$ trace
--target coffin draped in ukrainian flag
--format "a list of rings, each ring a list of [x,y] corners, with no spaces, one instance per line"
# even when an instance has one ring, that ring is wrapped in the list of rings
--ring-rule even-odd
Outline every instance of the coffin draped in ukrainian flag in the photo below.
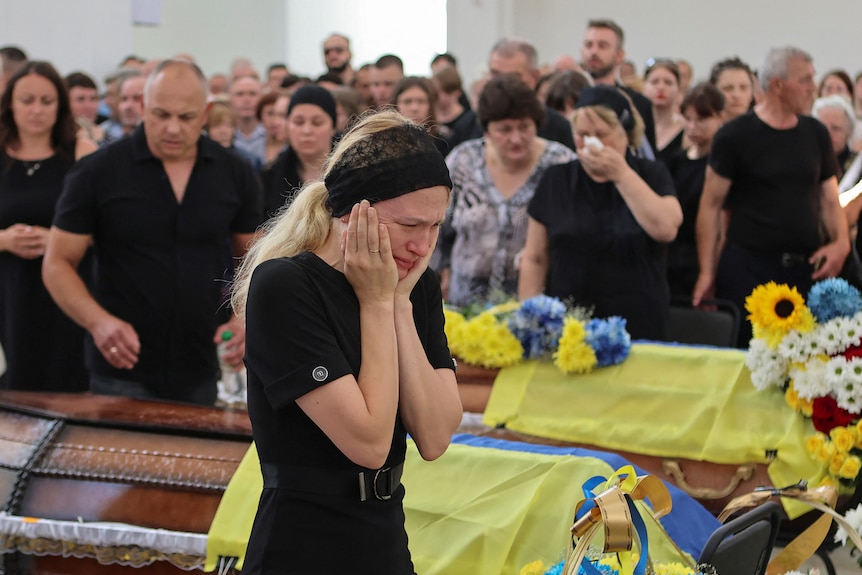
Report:
[[[576,503],[583,498],[582,484],[595,475],[609,476],[616,467],[626,463],[622,458],[611,454],[582,449],[539,446],[465,435],[456,435],[447,452],[435,462],[423,462],[413,442],[409,442],[403,482],[406,490],[404,505],[411,552],[417,571],[426,575],[465,575],[515,573],[525,564],[535,560],[556,561],[567,549],[567,528],[571,525]],[[246,455],[223,498],[209,534],[206,569],[213,570],[228,557],[239,557],[241,565],[262,485],[256,453],[252,447]],[[665,517],[666,527],[689,553],[696,554],[718,523],[703,507],[679,490],[670,488],[678,512]],[[658,527],[653,523],[649,528],[656,542],[653,551],[656,557],[679,558],[679,552],[661,535]]]

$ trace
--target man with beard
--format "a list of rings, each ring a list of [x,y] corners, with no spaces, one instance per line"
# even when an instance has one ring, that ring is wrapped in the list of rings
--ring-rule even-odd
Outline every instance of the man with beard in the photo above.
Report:
[[[351,85],[354,74],[351,64],[352,54],[350,50],[350,40],[346,36],[337,33],[333,33],[324,41],[323,46],[324,58],[328,73],[338,74],[342,79],[344,85]]]
[[[642,118],[645,126],[645,135],[649,144],[650,150],[641,149],[642,153],[650,159],[654,159],[654,150],[656,150],[655,127],[652,111],[652,105],[649,99],[637,92],[625,86],[618,81],[618,69],[625,62],[624,33],[620,26],[610,19],[589,20],[581,50],[582,68],[589,73],[596,85],[604,85],[617,86],[628,94]]]

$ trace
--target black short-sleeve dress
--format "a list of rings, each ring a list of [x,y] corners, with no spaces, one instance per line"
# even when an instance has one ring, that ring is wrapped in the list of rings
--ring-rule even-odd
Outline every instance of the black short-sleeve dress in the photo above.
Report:
[[[659,340],[665,339],[669,300],[669,294],[664,261],[664,245],[652,239],[640,226],[613,183],[598,183],[590,179],[577,160],[569,163],[550,167],[545,173],[528,208],[529,216],[546,227],[548,239],[549,265],[545,294],[570,301],[579,306],[594,307],[594,317],[621,316],[627,320],[627,329],[633,338]],[[627,154],[627,162],[658,195],[675,195],[672,179],[665,165]]]
[[[42,258],[24,259],[9,252],[0,252],[0,341],[7,358],[7,372],[0,377],[0,388],[36,391],[75,392],[88,390],[88,375],[84,365],[84,331],[65,315],[55,303],[44,286],[41,276]],[[0,231],[18,223],[49,228],[62,190],[64,177],[74,162],[58,154],[37,162],[22,162],[0,153]],[[79,267],[79,273],[86,276],[90,268],[88,256]]]
[[[407,544],[402,503],[405,489],[400,485],[389,499],[359,498],[358,473],[375,474],[348,460],[294,401],[309,391],[348,374],[358,375],[361,361],[359,307],[354,291],[344,275],[308,251],[295,257],[270,260],[255,268],[248,294],[246,360],[248,371],[248,405],[254,436],[262,467],[279,468],[276,485],[265,483],[248,545],[243,574],[337,573],[409,575],[414,571]],[[418,334],[433,368],[453,368],[443,329],[442,298],[438,281],[432,270],[426,270],[411,295]],[[391,449],[384,467],[394,467],[404,462],[406,447],[406,429],[398,416]],[[328,485],[337,477],[354,477],[347,492],[335,494],[322,487],[319,491],[307,481],[309,475]]]

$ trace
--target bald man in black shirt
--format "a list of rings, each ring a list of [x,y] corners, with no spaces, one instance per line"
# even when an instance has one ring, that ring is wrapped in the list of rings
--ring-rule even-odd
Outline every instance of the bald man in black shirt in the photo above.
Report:
[[[223,299],[223,289],[233,270],[229,250],[237,257],[242,256],[262,219],[262,199],[253,173],[245,161],[200,134],[207,114],[205,77],[193,63],[169,59],[156,68],[145,86],[144,121],[131,136],[89,156],[70,171],[56,211],[43,266],[43,278],[53,298],[68,315],[89,332],[86,354],[92,392],[213,404],[219,372],[214,343],[224,330],[233,331],[235,348],[228,360],[238,364],[243,355],[244,329],[239,321],[220,322],[218,311]],[[74,271],[92,242],[97,262],[92,294]]]

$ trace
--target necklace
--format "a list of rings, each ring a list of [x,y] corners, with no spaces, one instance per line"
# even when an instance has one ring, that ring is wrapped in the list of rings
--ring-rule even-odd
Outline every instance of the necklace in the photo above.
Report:
[[[23,165],[26,169],[26,173],[28,177],[33,176],[41,167],[42,160],[36,161],[30,161],[20,160]]]

